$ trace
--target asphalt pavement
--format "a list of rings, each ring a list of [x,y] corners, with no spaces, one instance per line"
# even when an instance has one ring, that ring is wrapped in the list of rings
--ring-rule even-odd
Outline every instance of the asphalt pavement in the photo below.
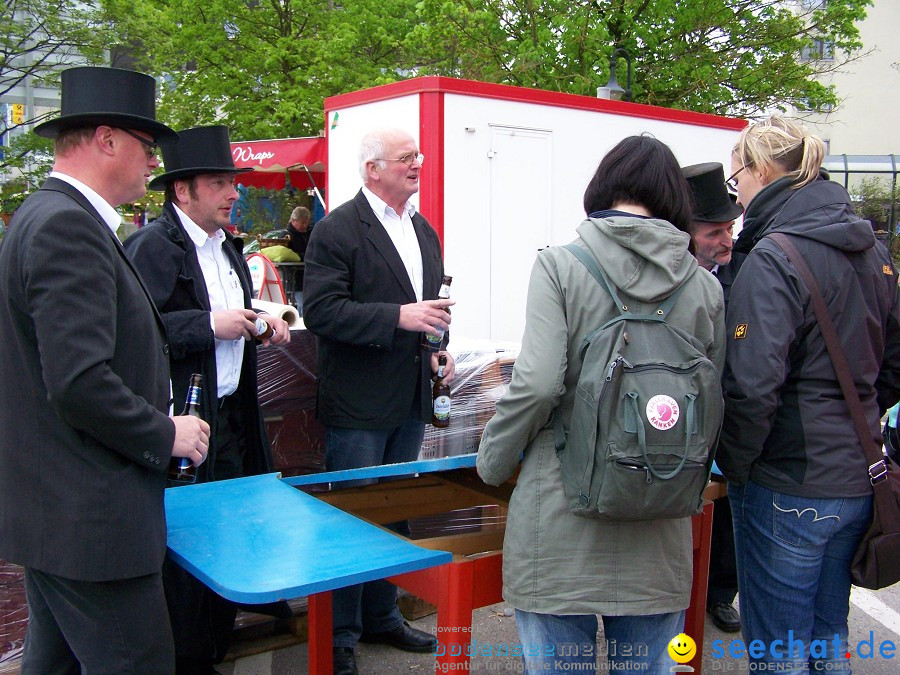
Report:
[[[890,588],[874,592],[854,588],[851,598],[849,643],[853,672],[859,675],[896,675],[900,670],[900,583]],[[305,675],[308,671],[306,642],[285,648],[261,653],[216,666],[223,675]],[[361,675],[429,674],[435,672],[435,658],[429,654],[411,654],[382,645],[360,644],[357,651],[357,661]],[[505,646],[518,644],[513,612],[505,602],[476,610],[473,614],[472,638],[479,645]],[[746,658],[734,658],[728,654],[732,640],[741,640],[740,634],[726,634],[719,630],[707,618],[705,632],[703,673],[749,673]],[[520,657],[495,655],[502,649],[491,649],[492,656],[473,655],[467,672],[477,675],[491,675],[523,672]],[[417,628],[434,632],[436,616],[432,615],[410,622]],[[596,672],[605,672],[602,663]]]

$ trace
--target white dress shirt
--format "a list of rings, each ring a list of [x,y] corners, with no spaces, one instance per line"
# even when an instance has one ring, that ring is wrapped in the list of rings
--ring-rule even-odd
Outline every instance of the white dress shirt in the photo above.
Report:
[[[222,248],[226,240],[224,232],[220,229],[210,236],[187,216],[183,211],[173,204],[175,210],[188,235],[195,245],[200,266],[206,285],[211,310],[244,309],[244,297],[238,274],[232,267]],[[245,340],[241,338],[234,340],[222,340],[215,338],[217,397],[221,398],[235,392],[239,382]],[[211,327],[215,331],[215,324],[211,313],[210,316]]]
[[[414,205],[408,201],[404,206],[402,214],[397,214],[395,210],[364,186],[362,190],[377,218],[390,237],[405,267],[417,300],[422,302],[423,294],[423,268],[421,252],[416,234],[411,219],[416,210]]]

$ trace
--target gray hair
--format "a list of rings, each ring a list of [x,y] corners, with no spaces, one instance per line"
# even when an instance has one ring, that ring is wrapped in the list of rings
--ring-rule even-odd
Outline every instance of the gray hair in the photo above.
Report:
[[[301,222],[301,223],[309,221],[311,216],[309,209],[305,207],[301,206],[296,206],[292,211],[290,216],[290,220]]]
[[[383,160],[378,158],[383,157],[384,151],[383,131],[376,131],[367,133],[362,139],[359,152],[359,172],[363,181],[366,182],[368,178],[367,174],[366,165],[373,160],[379,169],[383,169],[386,164]]]

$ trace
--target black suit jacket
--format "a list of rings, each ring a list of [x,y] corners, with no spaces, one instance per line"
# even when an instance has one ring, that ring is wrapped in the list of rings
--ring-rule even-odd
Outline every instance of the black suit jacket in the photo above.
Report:
[[[726,265],[719,267],[716,273],[716,276],[722,286],[725,305],[727,310],[731,289],[740,268],[747,256],[747,253],[733,252],[730,262]]]
[[[400,306],[417,300],[404,265],[390,237],[373,212],[362,190],[352,200],[338,207],[315,225],[307,250],[304,289],[304,324],[318,337],[318,417],[326,425],[368,429],[388,429],[402,424],[413,408],[425,422],[431,418],[430,359],[420,354],[421,334],[398,329]],[[420,214],[416,213],[412,221],[422,255],[423,271],[423,299],[436,299],[443,271],[440,243],[435,231]]]
[[[185,401],[192,372],[204,375],[201,408],[203,417],[215,430],[218,409],[215,341],[209,318],[210,307],[207,287],[193,242],[187,234],[171,204],[167,202],[160,218],[140,229],[126,240],[124,247],[140,272],[166,327],[170,348],[173,390],[177,408]],[[233,395],[239,398],[244,423],[242,433],[244,476],[274,471],[270,446],[266,437],[257,396],[257,347],[255,341],[245,341],[238,389]],[[235,272],[243,290],[244,308],[251,308],[251,282],[248,269],[242,254],[242,240],[226,232],[223,251]],[[211,442],[208,458],[197,470],[198,482],[216,480],[216,446]]]
[[[162,324],[140,279],[116,238],[82,194],[65,182],[50,177],[16,212],[0,250],[0,426],[0,558],[75,580],[104,581],[159,572],[167,545],[163,491],[175,430],[167,415],[169,392],[167,353]]]

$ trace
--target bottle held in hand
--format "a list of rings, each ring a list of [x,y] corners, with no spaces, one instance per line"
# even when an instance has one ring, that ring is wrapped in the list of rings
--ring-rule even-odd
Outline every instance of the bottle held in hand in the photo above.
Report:
[[[449,385],[443,381],[445,367],[447,362],[446,356],[441,355],[438,360],[438,369],[432,392],[433,394],[433,410],[432,425],[437,428],[445,428],[449,426],[450,422],[451,394]]]
[[[189,459],[184,457],[171,457],[167,475],[168,481],[181,484],[191,484],[195,482],[197,469]],[[202,419],[200,404],[202,389],[202,375],[196,373],[191,375],[191,381],[182,415],[189,415]]]
[[[255,339],[259,341],[265,340],[271,338],[274,333],[274,330],[268,322],[261,318],[257,317],[255,321],[257,334]]]
[[[439,333],[438,337],[427,333],[423,333],[422,342],[422,346],[425,351],[432,352],[441,351],[443,339],[445,332],[444,330],[436,327]],[[450,286],[452,282],[452,276],[444,275],[442,278],[441,288],[438,294],[438,299],[448,299],[450,296]],[[448,307],[445,311],[451,313]]]

